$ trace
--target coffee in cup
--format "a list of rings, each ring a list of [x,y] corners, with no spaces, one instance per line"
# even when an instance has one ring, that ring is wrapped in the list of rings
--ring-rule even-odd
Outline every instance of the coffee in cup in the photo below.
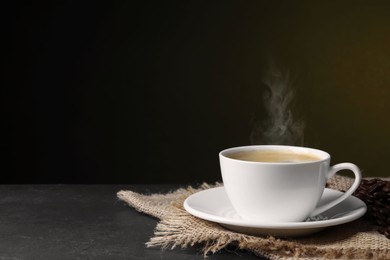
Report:
[[[243,151],[230,154],[226,155],[228,157],[234,159],[247,161],[262,162],[286,163],[297,162],[304,162],[317,161],[321,159],[321,157],[315,155],[310,153],[302,153],[290,151],[266,150],[253,150],[251,151]]]

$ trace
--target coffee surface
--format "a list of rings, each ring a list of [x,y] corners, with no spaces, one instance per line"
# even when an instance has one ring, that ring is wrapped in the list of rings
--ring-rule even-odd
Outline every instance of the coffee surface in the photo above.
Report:
[[[322,159],[320,156],[309,153],[304,153],[289,151],[262,150],[255,150],[253,151],[245,151],[228,154],[226,156],[233,159],[244,160],[244,161],[265,162],[285,163],[304,162],[317,161]]]

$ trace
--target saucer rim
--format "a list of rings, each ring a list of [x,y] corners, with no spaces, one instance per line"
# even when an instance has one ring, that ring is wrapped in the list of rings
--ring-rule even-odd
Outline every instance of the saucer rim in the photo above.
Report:
[[[183,205],[185,210],[192,215],[199,218],[221,224],[229,225],[252,228],[275,229],[304,229],[323,228],[347,223],[355,220],[363,216],[367,210],[366,204],[358,198],[352,195],[344,201],[353,201],[360,205],[355,208],[344,212],[348,215],[326,220],[295,222],[279,222],[281,223],[274,222],[270,223],[260,222],[255,222],[242,219],[235,219],[219,216],[211,213],[207,213],[192,207],[191,205],[191,200],[194,200],[200,193],[221,192],[226,196],[226,192],[224,192],[224,187],[222,186],[200,191],[191,195],[184,201]],[[344,193],[332,189],[326,188],[323,193],[335,193],[335,195],[340,195]]]

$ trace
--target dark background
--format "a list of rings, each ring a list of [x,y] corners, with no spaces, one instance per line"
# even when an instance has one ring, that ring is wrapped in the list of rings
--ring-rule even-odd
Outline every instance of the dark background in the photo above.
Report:
[[[50,4],[37,2],[25,3],[15,1],[3,7],[3,60],[6,66],[2,82],[2,149],[4,153],[1,174],[2,183],[188,183],[219,180],[218,152],[224,148],[250,144],[250,135],[256,122],[266,119],[262,96],[266,88],[261,79],[269,64],[270,56],[281,69],[291,72],[295,91],[294,106],[296,117],[304,120],[306,125],[304,145],[324,149],[333,155],[332,163],[352,161],[362,168],[365,176],[389,176],[388,163],[390,140],[389,106],[390,90],[390,1],[110,1],[104,2],[54,1]]]

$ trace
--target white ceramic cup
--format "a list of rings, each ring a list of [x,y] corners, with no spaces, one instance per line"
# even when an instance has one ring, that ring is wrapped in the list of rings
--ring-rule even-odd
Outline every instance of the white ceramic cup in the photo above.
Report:
[[[309,217],[314,217],[348,198],[358,187],[361,181],[361,173],[358,167],[351,163],[341,163],[330,167],[330,155],[323,151],[311,148],[291,146],[261,145],[231,148],[221,151],[219,155],[222,178],[227,195],[234,208],[241,217],[253,222],[264,223],[297,222],[302,221]],[[272,150],[313,155],[319,159],[307,162],[260,162],[229,158],[229,155],[240,152],[254,150]],[[340,170],[351,170],[355,176],[355,181],[348,191],[338,198],[323,205],[318,205],[325,188],[327,180]]]

